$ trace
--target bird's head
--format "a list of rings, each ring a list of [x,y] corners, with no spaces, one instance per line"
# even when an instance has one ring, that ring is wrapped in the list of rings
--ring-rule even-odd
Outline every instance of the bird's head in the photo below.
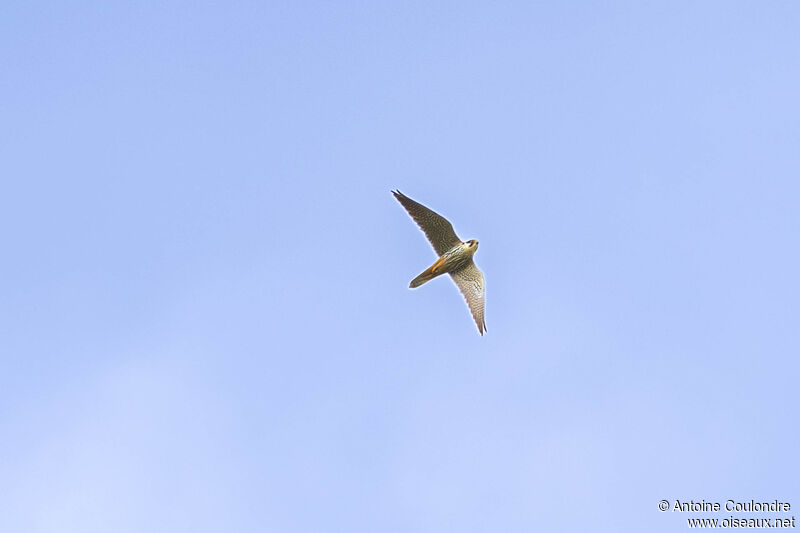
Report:
[[[478,241],[473,239],[466,242],[467,247],[473,254],[477,249],[479,244]]]

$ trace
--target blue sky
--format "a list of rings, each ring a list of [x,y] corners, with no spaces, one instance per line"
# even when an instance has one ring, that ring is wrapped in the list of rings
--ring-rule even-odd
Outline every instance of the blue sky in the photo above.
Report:
[[[800,510],[798,407],[800,99],[800,7],[790,2],[429,3],[301,2],[11,3],[0,5],[1,116],[0,275],[0,530],[40,532],[243,531],[681,531],[689,518],[730,514],[659,513],[658,500],[784,500]],[[487,277],[487,336],[480,338],[455,285],[441,278],[411,292],[407,283],[436,258],[423,236],[389,192],[394,187],[451,219],[460,238],[481,240],[475,259]]]

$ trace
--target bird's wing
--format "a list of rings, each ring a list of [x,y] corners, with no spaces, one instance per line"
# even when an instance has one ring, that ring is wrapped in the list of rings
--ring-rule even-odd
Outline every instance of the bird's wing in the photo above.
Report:
[[[438,255],[440,256],[461,242],[455,233],[452,224],[440,215],[404,195],[398,191],[391,191],[396,199],[400,202],[410,215],[424,232]]]
[[[485,297],[485,286],[484,277],[482,273],[471,260],[468,265],[456,271],[450,273],[453,280],[465,298],[481,335],[487,330],[484,317]]]

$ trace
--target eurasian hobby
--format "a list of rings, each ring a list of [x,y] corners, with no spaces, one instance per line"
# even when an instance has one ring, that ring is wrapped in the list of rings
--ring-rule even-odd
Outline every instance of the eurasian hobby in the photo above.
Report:
[[[442,274],[449,274],[465,298],[481,335],[487,330],[484,319],[485,289],[484,277],[473,261],[473,257],[478,247],[478,241],[474,240],[462,242],[455,233],[452,224],[442,216],[397,191],[391,192],[424,232],[439,257],[431,266],[410,282],[410,288],[415,288]]]

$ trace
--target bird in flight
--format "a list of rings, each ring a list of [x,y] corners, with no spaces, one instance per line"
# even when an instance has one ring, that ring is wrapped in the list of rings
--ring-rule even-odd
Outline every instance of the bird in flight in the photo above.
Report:
[[[484,277],[473,261],[473,257],[478,247],[478,241],[474,240],[462,242],[455,233],[452,224],[445,218],[406,196],[399,191],[391,191],[395,197],[424,232],[439,257],[431,266],[411,281],[409,287],[415,288],[442,274],[449,274],[465,298],[481,335],[487,330],[484,318],[485,296],[485,286]]]

